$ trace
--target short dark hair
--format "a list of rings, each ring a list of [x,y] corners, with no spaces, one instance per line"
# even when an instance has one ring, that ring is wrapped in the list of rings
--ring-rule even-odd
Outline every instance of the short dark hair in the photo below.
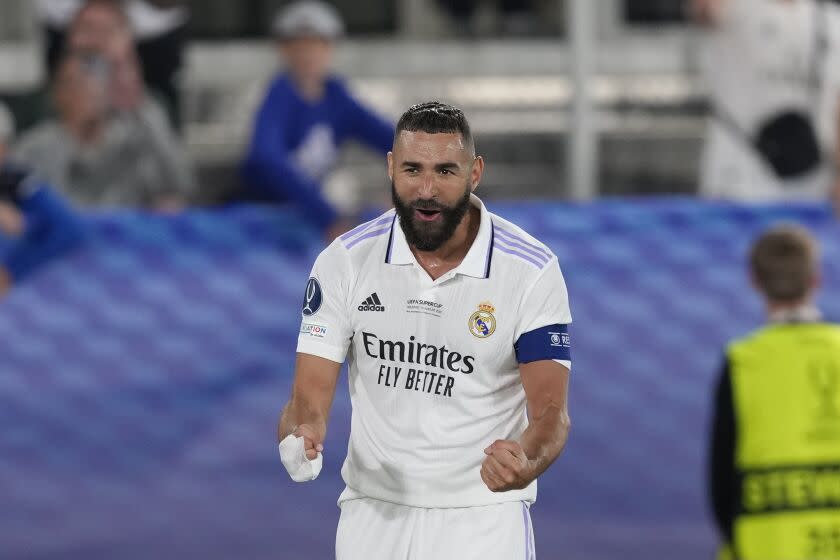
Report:
[[[753,246],[750,255],[751,272],[758,287],[770,301],[784,303],[793,303],[808,297],[817,274],[818,260],[818,248],[814,239],[803,227],[787,225],[773,227],[761,235]]]
[[[401,117],[396,125],[395,136],[399,135],[402,131],[419,132],[425,132],[430,134],[449,133],[460,133],[467,148],[474,150],[474,142],[469,124],[463,112],[456,107],[437,101],[430,101],[411,106]]]

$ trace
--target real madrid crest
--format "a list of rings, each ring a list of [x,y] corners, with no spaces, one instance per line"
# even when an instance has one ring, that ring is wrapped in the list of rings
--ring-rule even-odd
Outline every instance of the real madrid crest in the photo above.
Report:
[[[475,336],[481,338],[486,338],[492,335],[496,328],[496,319],[494,315],[495,309],[489,302],[483,302],[478,305],[478,310],[471,315],[468,322],[470,332]]]

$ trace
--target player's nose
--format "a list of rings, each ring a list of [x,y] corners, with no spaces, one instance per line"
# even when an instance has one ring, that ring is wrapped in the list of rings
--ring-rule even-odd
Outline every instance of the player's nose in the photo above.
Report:
[[[434,199],[437,195],[437,189],[434,174],[429,174],[424,176],[419,186],[418,195],[420,199]]]

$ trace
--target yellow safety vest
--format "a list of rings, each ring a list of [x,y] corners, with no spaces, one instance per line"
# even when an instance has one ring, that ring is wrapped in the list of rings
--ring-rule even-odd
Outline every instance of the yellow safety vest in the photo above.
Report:
[[[840,326],[821,323],[772,324],[728,347],[737,435],[735,457],[740,485],[739,513],[735,517],[733,551],[738,560],[840,560]]]

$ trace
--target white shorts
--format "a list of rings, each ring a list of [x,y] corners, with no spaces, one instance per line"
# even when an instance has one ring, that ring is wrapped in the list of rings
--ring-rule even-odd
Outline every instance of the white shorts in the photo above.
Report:
[[[428,509],[399,505],[367,498],[342,501],[336,540],[336,560],[535,560],[533,532],[528,503],[512,502],[477,507]]]

